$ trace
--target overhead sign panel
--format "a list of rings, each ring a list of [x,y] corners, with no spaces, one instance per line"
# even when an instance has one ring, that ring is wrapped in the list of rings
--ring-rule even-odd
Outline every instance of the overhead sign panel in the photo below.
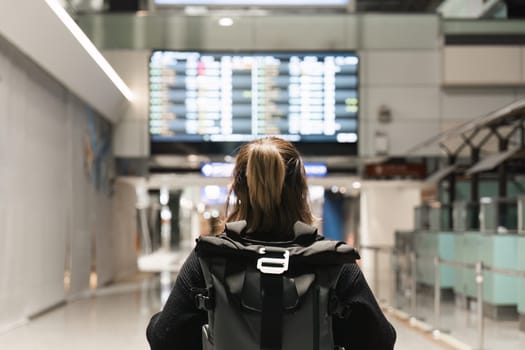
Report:
[[[206,177],[231,177],[233,173],[234,163],[216,162],[208,162],[201,165],[201,174]],[[323,177],[327,175],[328,171],[326,163],[314,162],[307,162],[304,164],[306,175],[309,177]]]
[[[162,5],[195,5],[218,6],[229,6],[233,5],[242,6],[320,6],[324,7],[329,6],[344,6],[348,4],[350,0],[254,0],[250,1],[244,0],[219,0],[215,1],[211,0],[154,0],[155,4]]]

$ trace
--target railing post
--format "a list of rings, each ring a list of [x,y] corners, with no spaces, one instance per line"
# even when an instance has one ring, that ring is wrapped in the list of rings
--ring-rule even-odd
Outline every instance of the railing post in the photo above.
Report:
[[[416,294],[417,290],[416,289],[416,256],[415,252],[411,252],[410,254],[411,272],[411,294],[410,292],[411,300],[411,312],[412,316],[416,317],[416,309],[417,305]]]
[[[391,255],[393,270],[391,284],[391,294],[390,298],[391,298],[390,304],[393,308],[397,308],[397,279],[399,271],[399,264],[398,259],[397,252],[395,248],[394,248],[390,251]]]
[[[440,327],[440,305],[441,298],[440,275],[440,260],[439,256],[435,256],[434,259],[434,329],[439,331]]]
[[[476,262],[475,269],[476,273],[477,295],[477,302],[478,306],[477,310],[478,322],[478,333],[479,339],[478,337],[479,350],[484,350],[484,330],[483,307],[483,263],[480,261]]]
[[[374,283],[375,293],[377,297],[378,300],[381,300],[380,296],[379,275],[379,262],[378,249],[373,247],[371,249],[373,253],[374,269]]]

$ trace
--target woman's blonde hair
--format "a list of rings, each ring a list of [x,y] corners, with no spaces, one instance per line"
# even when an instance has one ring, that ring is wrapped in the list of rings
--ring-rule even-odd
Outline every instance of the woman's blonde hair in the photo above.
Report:
[[[311,225],[314,220],[310,208],[307,182],[303,162],[297,149],[289,142],[276,137],[267,137],[253,141],[242,146],[238,153],[233,173],[233,181],[227,198],[226,213],[229,213],[229,205],[234,204],[226,220],[227,221],[247,220],[247,232],[264,233],[268,238],[281,239],[288,239],[293,232],[293,226],[296,221],[301,221]],[[234,203],[229,203],[233,193],[235,197]]]

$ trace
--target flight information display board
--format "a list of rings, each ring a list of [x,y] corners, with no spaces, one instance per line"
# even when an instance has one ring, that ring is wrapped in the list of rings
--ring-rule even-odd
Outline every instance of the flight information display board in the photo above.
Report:
[[[239,6],[320,6],[324,7],[329,6],[348,6],[349,0],[250,0],[252,1],[244,0],[154,0],[154,3],[158,5],[193,5],[216,6],[234,5]]]
[[[275,135],[294,142],[357,143],[358,113],[358,57],[353,53],[322,53],[318,52],[296,53],[236,53],[169,51],[154,51],[151,56],[149,69],[150,83],[150,116],[149,129],[152,142],[244,142],[263,136]]]

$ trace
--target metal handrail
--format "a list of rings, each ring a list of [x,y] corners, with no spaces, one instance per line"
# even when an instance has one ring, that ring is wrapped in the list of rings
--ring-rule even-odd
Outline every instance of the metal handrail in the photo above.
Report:
[[[478,349],[484,349],[484,329],[483,306],[483,285],[484,281],[483,272],[488,271],[510,276],[525,278],[525,271],[510,269],[493,267],[485,264],[481,261],[474,263],[468,263],[445,259],[438,256],[417,255],[413,250],[409,255],[411,262],[411,276],[412,284],[411,303],[412,315],[416,315],[416,290],[417,286],[415,272],[417,259],[429,261],[433,260],[435,278],[434,276],[434,332],[439,331],[441,310],[440,309],[441,293],[439,265],[444,265],[475,270],[475,280],[477,287],[477,301],[478,305],[477,309],[478,325]]]
[[[438,258],[440,263],[451,266],[456,267],[467,268],[471,269],[475,269],[476,267],[476,263],[468,263],[460,262],[449,260],[443,259],[439,257]]]
[[[488,271],[505,275],[525,278],[525,271],[494,267],[485,264],[481,261],[470,263],[444,259],[438,256],[418,255],[413,251],[408,254],[410,258],[411,283],[410,304],[411,309],[410,313],[415,317],[417,304],[416,298],[417,294],[416,272],[417,260],[421,260],[432,261],[434,266],[434,327],[433,332],[438,335],[441,331],[440,327],[441,309],[441,293],[440,266],[445,265],[460,268],[467,268],[475,271],[475,282],[477,286],[477,293],[476,298],[478,306],[477,311],[478,344],[477,349],[484,349],[484,336],[483,295],[484,271]],[[360,245],[360,249],[372,251],[374,263],[374,285],[375,293],[379,296],[378,262],[378,253],[383,252],[389,253],[396,257],[400,254],[396,247],[385,245]],[[396,286],[393,286],[392,294],[396,292]],[[392,300],[396,299],[393,296]]]
[[[358,245],[357,249],[373,250],[380,251],[386,251],[390,252],[395,250],[395,248],[394,246],[386,245]]]
[[[488,270],[486,271],[494,272],[510,276],[519,277],[525,277],[525,271],[519,270],[508,269],[498,268],[486,265],[483,264],[483,270]]]
[[[510,276],[519,277],[525,277],[525,270],[518,270],[494,267],[481,262],[483,270],[494,272]],[[451,260],[444,259],[440,257],[438,257],[441,264],[457,267],[466,268],[475,270],[477,263],[467,263]],[[430,260],[437,258],[433,256],[417,255],[415,256],[419,259]]]

